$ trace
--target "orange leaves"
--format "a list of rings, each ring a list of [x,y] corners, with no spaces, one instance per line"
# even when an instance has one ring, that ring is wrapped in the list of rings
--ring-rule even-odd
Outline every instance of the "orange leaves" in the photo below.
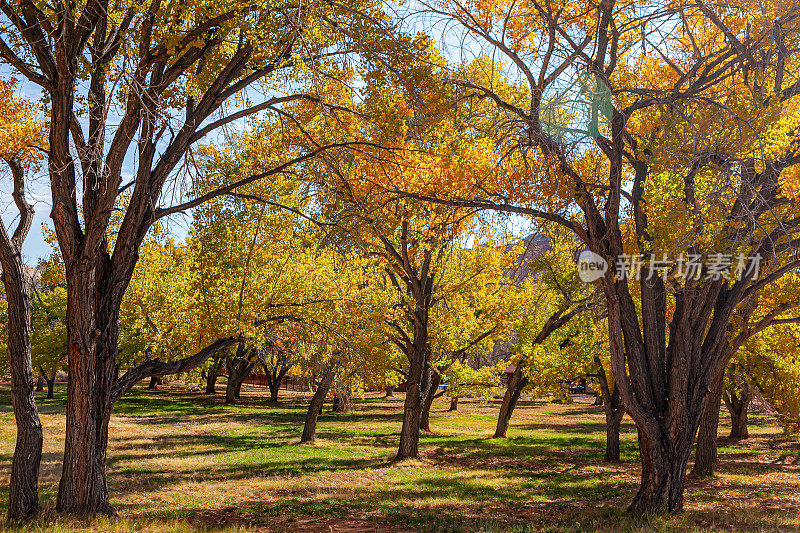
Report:
[[[16,159],[26,166],[30,166],[42,159],[47,146],[46,133],[46,122],[39,118],[40,109],[38,105],[26,100],[18,98],[14,93],[17,89],[17,83],[15,79],[7,80],[0,78],[0,159]]]

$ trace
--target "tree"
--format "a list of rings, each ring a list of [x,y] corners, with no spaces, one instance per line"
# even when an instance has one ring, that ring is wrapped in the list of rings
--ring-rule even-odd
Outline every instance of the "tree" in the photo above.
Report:
[[[423,37],[423,44],[411,47],[393,46],[399,57],[406,58],[410,47],[423,49],[424,61],[411,56],[402,76],[382,72],[369,80],[359,111],[367,119],[349,123],[346,130],[333,129],[336,134],[363,140],[365,144],[359,152],[351,154],[329,153],[310,178],[320,195],[321,210],[338,230],[356,247],[383,260],[387,283],[396,291],[386,322],[391,331],[390,339],[405,356],[406,397],[397,460],[419,458],[419,434],[426,398],[431,389],[432,364],[436,358],[453,354],[434,350],[436,303],[458,293],[458,286],[445,281],[452,260],[473,235],[476,247],[483,247],[488,255],[497,237],[484,232],[473,210],[452,206],[434,205],[396,196],[390,189],[391,184],[402,183],[411,188],[420,183],[454,184],[473,173],[480,174],[491,162],[487,157],[493,155],[485,143],[473,143],[470,134],[454,120],[439,120],[446,103],[446,93],[438,83],[440,58],[432,51]],[[467,350],[501,329],[492,325],[471,339],[460,338],[461,348]],[[337,118],[323,114],[315,130],[322,130]],[[418,91],[423,84],[429,91]]]
[[[777,353],[771,350],[761,351],[757,347],[764,344],[767,331],[779,331],[798,322],[796,308],[799,301],[796,293],[797,273],[787,272],[763,290],[752,294],[737,309],[727,331],[728,340],[725,347],[724,366],[713,376],[701,417],[698,433],[693,474],[699,477],[708,477],[714,474],[717,462],[717,437],[721,402],[727,393],[732,409],[731,413],[734,423],[742,413],[746,417],[746,401],[739,402],[738,391],[745,393],[741,400],[746,400],[750,393],[743,362],[756,360],[750,356],[757,353],[774,355],[764,361],[776,360]],[[732,380],[725,377],[732,372],[739,376]],[[733,383],[740,383],[739,387],[732,387]]]
[[[232,404],[240,397],[241,387],[244,381],[250,374],[252,370],[258,361],[258,348],[249,348],[243,340],[238,345],[236,351],[225,356],[225,367],[227,371],[227,381],[226,388],[225,403]]]
[[[797,10],[777,2],[762,4],[758,14],[744,5],[711,6],[705,3],[621,4],[612,1],[584,7],[573,3],[557,9],[536,2],[508,2],[468,5],[457,2],[426,3],[426,14],[446,19],[489,57],[482,75],[469,77],[455,71],[451,83],[462,88],[466,96],[496,103],[499,170],[475,177],[472,191],[427,188],[405,189],[407,196],[453,205],[509,211],[549,220],[569,229],[609,267],[596,282],[606,299],[612,365],[625,408],[637,425],[642,466],[641,486],[629,509],[643,514],[681,510],[685,474],[710,382],[727,363],[726,331],[736,309],[798,264],[789,252],[796,247],[792,234],[797,223],[794,187],[798,158],[795,149],[798,87],[787,74],[795,69]],[[686,247],[681,264],[673,257],[666,270],[660,252]],[[512,79],[525,89],[508,93],[500,79]],[[684,275],[693,258],[702,265],[697,277]],[[670,32],[650,31],[668,25]]]
[[[380,262],[353,251],[345,251],[335,247],[323,249],[329,259],[319,266],[330,265],[331,269],[317,271],[326,274],[322,279],[327,300],[316,306],[306,306],[301,309],[303,326],[306,332],[307,349],[300,352],[299,366],[317,383],[306,414],[301,443],[315,442],[316,425],[326,397],[331,389],[337,390],[338,403],[336,413],[346,409],[349,397],[341,398],[371,388],[382,387],[387,383],[396,384],[398,375],[394,370],[400,363],[400,353],[389,343],[386,322],[392,290],[386,286]]]
[[[731,417],[731,425],[730,438],[736,440],[740,440],[749,438],[749,433],[747,425],[748,417],[748,407],[752,398],[752,392],[747,378],[742,371],[737,368],[737,365],[733,365],[726,374],[723,398]]]
[[[11,376],[12,403],[17,427],[17,438],[12,462],[9,495],[8,516],[10,520],[28,520],[39,513],[38,476],[42,445],[42,429],[35,401],[31,353],[31,330],[30,289],[33,282],[31,273],[22,260],[22,246],[30,229],[34,213],[33,206],[25,199],[26,174],[34,171],[41,156],[40,150],[46,149],[45,124],[36,119],[38,107],[13,95],[17,84],[0,78],[0,157],[11,172],[12,197],[18,212],[16,227],[12,231],[0,222],[0,261],[5,298],[8,360]]]
[[[66,445],[57,505],[59,512],[78,514],[111,513],[106,486],[105,455],[116,361],[120,305],[136,265],[141,244],[154,222],[265,176],[249,176],[205,195],[170,204],[173,190],[180,197],[183,163],[197,142],[228,125],[263,111],[278,112],[283,102],[314,96],[308,89],[317,73],[329,68],[333,79],[338,75],[336,59],[355,50],[370,35],[368,18],[360,16],[369,3],[284,5],[260,1],[122,2],[90,0],[76,4],[46,4],[24,0],[0,3],[3,20],[0,36],[0,57],[20,75],[41,87],[50,115],[48,157],[53,223],[65,265],[69,306],[67,321],[69,360]],[[130,192],[112,248],[108,240],[109,221],[120,194]],[[320,146],[308,153],[289,155],[265,174],[279,173],[325,149]],[[123,172],[128,154],[137,154],[130,172]]]
[[[270,392],[270,403],[277,403],[280,386],[284,378],[288,372],[294,365],[294,357],[299,347],[296,343],[291,341],[298,341],[297,336],[292,336],[295,337],[284,340],[280,338],[274,338],[269,340],[261,351],[259,349],[258,359],[262,367],[267,378],[268,387]]]
[[[523,289],[524,311],[515,325],[517,337],[498,349],[511,351],[510,361],[515,369],[508,380],[493,438],[505,438],[512,414],[523,390],[532,390],[541,397],[563,389],[564,384],[583,372],[590,352],[583,349],[588,338],[580,334],[573,343],[567,340],[574,328],[571,322],[591,307],[591,291],[577,276],[572,257],[575,242],[562,231],[546,231],[540,238],[530,238],[515,270],[508,273]],[[585,321],[579,331],[591,327]],[[564,328],[570,324],[569,334]]]
[[[446,392],[437,392],[442,381],[447,381],[450,394],[470,393],[488,398],[499,386],[500,376],[507,366],[507,361],[493,352],[493,346],[508,339],[515,324],[519,322],[527,311],[522,304],[525,297],[519,287],[513,283],[507,273],[515,267],[519,246],[497,246],[491,240],[466,248],[456,245],[443,265],[437,285],[437,294],[430,311],[429,336],[429,391],[424,397],[420,426],[422,430],[430,432],[429,416],[433,400]]]

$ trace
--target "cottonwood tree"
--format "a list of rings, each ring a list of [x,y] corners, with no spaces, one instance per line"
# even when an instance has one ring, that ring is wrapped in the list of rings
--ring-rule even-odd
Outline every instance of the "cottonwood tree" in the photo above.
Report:
[[[336,72],[337,57],[356,48],[345,45],[369,37],[368,18],[358,16],[367,3],[291,3],[237,0],[174,2],[109,2],[104,0],[46,3],[29,0],[13,1],[0,1],[0,56],[15,72],[41,88],[50,116],[48,157],[53,223],[65,264],[69,305],[67,320],[69,373],[65,454],[57,504],[59,512],[79,514],[111,513],[106,486],[105,458],[116,359],[120,305],[138,259],[138,249],[154,221],[199,204],[207,198],[235,189],[236,182],[200,198],[180,198],[185,183],[175,179],[194,144],[229,124],[304,96],[315,75],[330,67]],[[131,192],[112,249],[108,242],[109,220],[123,190]],[[268,173],[277,173],[312,154],[290,154]],[[246,182],[262,176],[248,176]]]
[[[37,119],[38,107],[13,95],[18,86],[14,81],[0,79],[0,157],[3,167],[3,175],[10,171],[11,193],[16,210],[16,215],[7,229],[5,221],[0,221],[0,256],[6,313],[7,350],[11,379],[11,396],[17,428],[16,444],[11,469],[8,514],[10,520],[27,520],[39,512],[39,504],[37,488],[43,436],[35,399],[31,354],[31,314],[30,291],[34,281],[31,269],[23,263],[22,248],[30,229],[34,214],[34,208],[26,197],[26,178],[35,170],[46,146],[46,124]]]
[[[493,357],[493,345],[508,340],[514,327],[527,311],[522,304],[524,296],[519,287],[505,274],[514,267],[520,247],[495,245],[489,240],[467,248],[457,244],[449,254],[448,260],[441,268],[435,301],[430,311],[429,334],[430,351],[428,364],[430,375],[429,391],[424,400],[420,425],[422,430],[430,432],[429,417],[433,400],[445,393],[437,389],[445,379],[458,395],[468,391],[473,394],[486,397],[497,389],[501,375],[507,366],[507,361]]]
[[[722,363],[712,378],[710,389],[705,401],[698,431],[695,459],[692,473],[700,478],[714,475],[717,461],[717,437],[721,400],[727,395],[729,399],[725,403],[735,421],[739,415],[746,414],[746,399],[749,395],[749,381],[745,380],[743,363],[751,359],[750,354],[759,352],[757,347],[765,343],[765,332],[784,331],[800,321],[799,313],[796,309],[800,301],[796,292],[797,282],[797,272],[791,271],[776,275],[775,268],[783,269],[785,265],[778,261],[771,265],[765,264],[764,276],[777,278],[761,291],[753,291],[737,308],[728,327]],[[737,375],[733,380],[725,376],[732,372]],[[746,393],[744,397],[739,398],[739,392]],[[761,358],[766,361],[776,359]],[[735,430],[731,435],[736,436]],[[769,351],[760,353],[774,353]]]
[[[386,322],[391,330],[390,339],[406,357],[406,397],[397,460],[419,458],[419,432],[425,400],[430,391],[431,364],[435,355],[432,351],[434,339],[431,335],[436,305],[449,291],[457,291],[457,286],[445,284],[445,272],[450,261],[469,233],[470,212],[449,208],[429,207],[417,201],[396,201],[370,193],[369,180],[380,178],[377,174],[407,171],[418,172],[418,162],[405,166],[398,160],[380,169],[371,166],[377,160],[370,156],[358,164],[359,169],[342,175],[340,165],[326,186],[333,190],[336,179],[343,179],[335,190],[339,225],[347,228],[348,235],[364,248],[384,260],[387,282],[396,292],[391,300],[392,312],[387,315]],[[442,173],[441,179],[451,179],[444,176],[453,171],[464,172],[473,161],[462,152],[446,162],[444,156],[425,168],[427,172]],[[491,326],[466,344],[477,344],[493,332]],[[405,152],[400,157],[417,157],[413,152]],[[364,181],[358,176],[369,176]]]
[[[308,333],[310,346],[300,361],[301,368],[316,380],[316,387],[308,408],[300,443],[314,442],[316,435],[316,425],[326,397],[332,389],[345,389],[359,394],[366,390],[382,386],[387,382],[396,383],[398,375],[394,370],[400,363],[401,354],[389,341],[389,332],[386,323],[389,303],[392,299],[391,288],[386,286],[380,262],[353,252],[347,253],[337,252],[334,257],[336,274],[327,285],[329,299],[314,313],[305,315],[302,323]]]
[[[525,390],[539,397],[563,393],[564,383],[583,373],[591,354],[592,335],[585,330],[590,324],[585,321],[579,326],[575,324],[593,305],[593,290],[578,278],[573,255],[576,244],[569,235],[557,230],[543,230],[540,235],[527,238],[523,254],[518,258],[514,268],[506,273],[520,287],[523,311],[514,326],[515,336],[502,345],[495,346],[496,351],[507,352],[514,370],[508,379],[493,438],[505,438],[512,414],[521,395]],[[581,335],[573,335],[577,329]]]
[[[797,71],[798,7],[769,1],[755,9],[748,3],[662,2],[634,4],[611,1],[594,4],[515,1],[473,4],[445,1],[425,4],[425,16],[449,20],[448,29],[459,28],[465,39],[488,58],[482,76],[464,76],[455,70],[451,82],[472,97],[497,104],[498,172],[473,178],[474,190],[408,189],[409,196],[466,207],[499,209],[551,220],[573,231],[589,248],[612,266],[596,283],[606,298],[613,369],[626,409],[638,427],[642,471],[641,486],[629,508],[636,512],[668,512],[682,509],[685,472],[711,380],[725,364],[726,331],[736,308],[798,264],[789,254],[795,248],[797,152]],[[660,252],[671,254],[674,275],[680,253],[706,256],[698,278],[658,276]],[[616,268],[624,254],[640,254],[646,270],[637,280]],[[500,79],[511,80],[524,90],[505,92]],[[765,276],[755,270],[756,257],[769,267]],[[720,267],[731,256],[742,259]]]

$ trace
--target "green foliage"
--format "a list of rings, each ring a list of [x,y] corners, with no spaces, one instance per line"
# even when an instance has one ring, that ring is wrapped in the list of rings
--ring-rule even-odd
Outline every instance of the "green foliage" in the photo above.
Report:
[[[33,367],[35,372],[40,372],[49,378],[54,377],[57,372],[66,368],[67,358],[67,336],[66,329],[67,295],[65,287],[56,286],[52,290],[42,293],[37,291],[32,299],[31,314],[32,327],[31,340],[31,354]]]

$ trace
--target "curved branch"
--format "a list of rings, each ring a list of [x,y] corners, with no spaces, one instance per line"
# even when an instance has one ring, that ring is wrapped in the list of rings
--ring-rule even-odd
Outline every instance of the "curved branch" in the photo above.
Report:
[[[186,358],[170,362],[164,362],[158,359],[147,360],[135,366],[114,382],[111,393],[111,400],[112,404],[118,400],[125,394],[137,383],[146,377],[163,376],[185,372],[193,369],[201,365],[219,351],[240,342],[238,338],[228,337],[214,342],[193,355]]]

